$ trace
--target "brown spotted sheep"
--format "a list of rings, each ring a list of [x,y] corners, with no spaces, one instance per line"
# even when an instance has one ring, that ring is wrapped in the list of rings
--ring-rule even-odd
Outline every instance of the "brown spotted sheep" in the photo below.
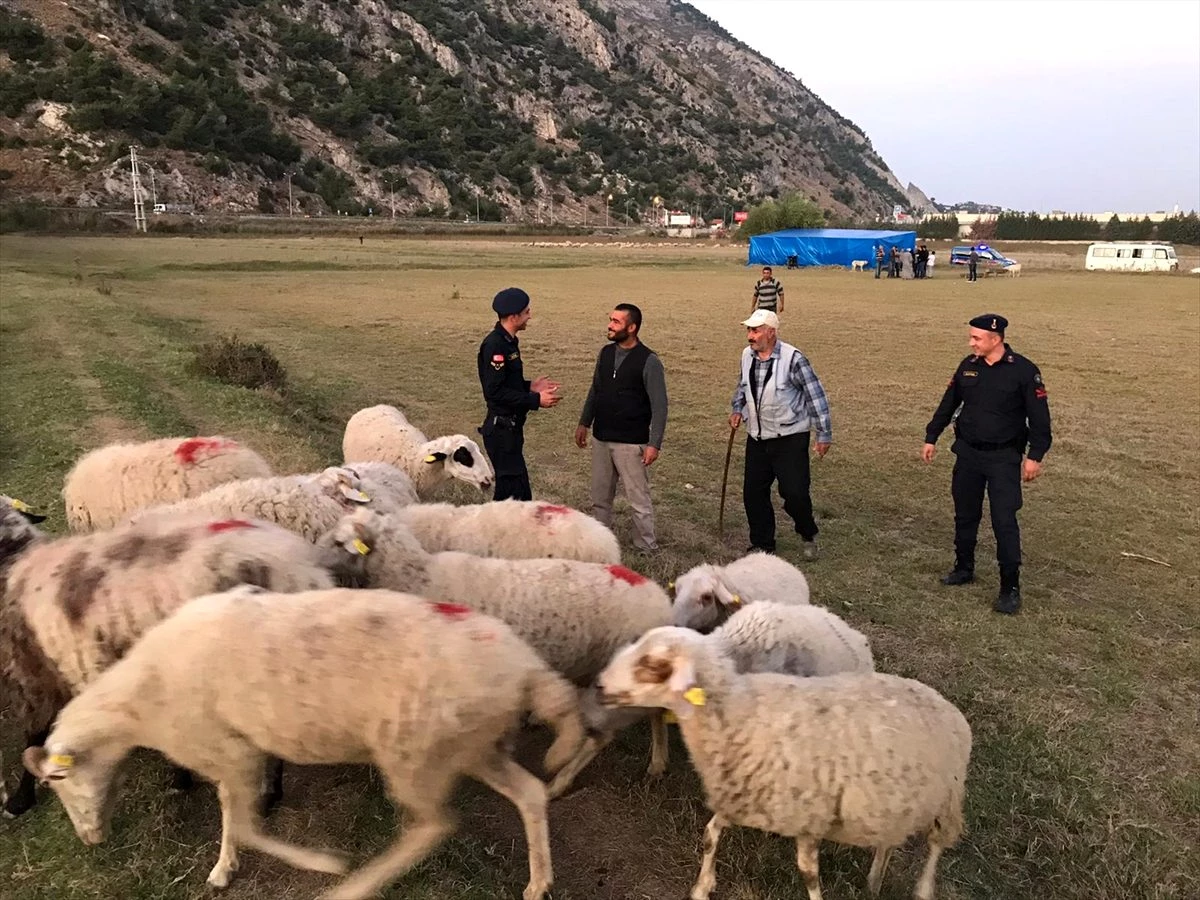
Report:
[[[112,527],[145,507],[173,502],[201,494],[219,485],[250,478],[270,477],[273,473],[266,461],[251,449],[225,436],[166,438],[135,444],[112,444],[89,452],[78,460],[66,477],[63,490],[68,524],[73,531],[82,532]]]
[[[556,558],[610,564],[621,563],[620,545],[611,530],[596,519],[576,509],[539,501],[509,500],[461,506],[442,503],[412,505],[395,512],[397,519],[409,527],[425,549],[431,552],[458,551],[480,556],[511,559]]]
[[[360,462],[373,461],[389,463],[401,469],[410,476],[420,497],[428,499],[439,485],[452,479],[461,481],[485,491],[491,488],[495,477],[491,463],[475,441],[462,434],[449,435],[430,439],[394,406],[378,405],[357,411],[348,421],[343,436],[343,459],[351,468]]]
[[[595,678],[616,651],[650,629],[670,622],[670,601],[665,592],[651,580],[623,566],[554,559],[493,559],[457,552],[428,553],[399,518],[361,508],[344,518],[321,542],[337,548],[342,555],[339,575],[348,585],[409,591],[443,601],[461,603],[504,621],[533,646],[548,664],[575,684],[590,691]],[[550,787],[551,798],[564,793],[580,770],[611,740],[617,730],[633,721],[630,716],[607,715],[589,704],[589,721],[594,733],[577,758],[561,770]],[[649,775],[656,776],[665,771],[667,760],[666,730],[660,714],[651,715],[652,735]]]
[[[333,586],[328,554],[282,528],[263,522],[175,517],[90,534],[54,539],[47,538],[18,512],[6,504],[0,505],[0,684],[28,744],[40,743],[56,714],[71,697],[122,657],[144,632],[193,597],[250,583],[282,593]],[[4,807],[7,814],[18,815],[35,802],[33,782],[25,778]]]
[[[552,772],[574,753],[585,735],[572,686],[553,671],[501,621],[459,606],[388,591],[316,591],[287,597],[236,589],[193,601],[145,635],[132,651],[65,707],[44,745],[24,754],[25,766],[55,789],[83,842],[97,844],[106,838],[113,775],[120,761],[136,746],[150,747],[217,783],[222,815],[221,853],[207,880],[215,887],[226,887],[238,867],[239,846],[274,855],[292,866],[333,874],[345,870],[341,857],[267,837],[254,808],[256,779],[267,753],[301,764],[372,763],[379,769],[393,802],[410,814],[403,833],[388,850],[323,895],[328,900],[372,897],[425,857],[455,829],[446,801],[462,775],[475,778],[508,798],[519,809],[528,839],[530,877],[523,900],[542,900],[553,883],[544,783],[513,761],[506,747],[527,712],[557,733],[543,764]]]
[[[877,673],[847,673],[809,679],[776,674],[740,674],[712,640],[690,629],[671,627],[654,629],[617,655],[599,678],[602,701],[613,706],[660,707],[674,712],[713,815],[706,828],[700,875],[690,894],[692,900],[707,900],[715,885],[715,854],[720,834],[729,824],[747,826],[793,838],[810,900],[820,900],[818,849],[822,839],[875,849],[868,880],[870,893],[877,895],[891,853],[913,833],[926,836],[930,850],[914,895],[921,900],[933,900],[936,863],[944,849],[956,843],[964,829],[962,808],[972,739],[970,727],[960,711],[930,687],[913,680]]]

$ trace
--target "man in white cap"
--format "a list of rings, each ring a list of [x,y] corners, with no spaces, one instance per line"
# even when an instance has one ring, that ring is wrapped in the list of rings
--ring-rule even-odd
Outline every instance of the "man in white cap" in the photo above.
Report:
[[[770,494],[771,485],[778,479],[780,496],[802,539],[804,559],[817,559],[816,527],[810,493],[809,447],[811,431],[816,430],[815,453],[823,458],[832,443],[830,410],[827,395],[806,356],[794,346],[778,339],[779,318],[773,311],[758,309],[743,323],[747,329],[748,346],[742,353],[740,378],[732,400],[731,428],[736,429],[745,421],[747,430],[743,492],[752,550],[775,552],[775,517]]]

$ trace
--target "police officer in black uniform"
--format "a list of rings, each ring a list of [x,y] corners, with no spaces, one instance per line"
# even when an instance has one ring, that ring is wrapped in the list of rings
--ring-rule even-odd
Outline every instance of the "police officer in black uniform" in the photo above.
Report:
[[[1014,615],[1021,605],[1019,569],[1021,563],[1020,536],[1016,513],[1022,506],[1021,481],[1033,481],[1040,473],[1042,459],[1051,447],[1051,423],[1046,390],[1039,369],[1033,362],[1013,351],[1003,338],[1008,321],[998,314],[985,314],[969,320],[971,354],[959,364],[927,428],[921,457],[928,463],[934,458],[936,440],[961,407],[954,424],[955,440],[951,450],[957,455],[952,478],[952,494],[955,506],[955,568],[941,580],[944,585],[959,585],[974,581],[974,556],[985,488],[989,494],[992,525],[996,540],[1001,585],[994,611]]]
[[[525,329],[531,316],[529,295],[520,288],[511,287],[498,292],[491,305],[498,317],[497,326],[482,340],[478,355],[478,371],[488,414],[479,430],[496,474],[494,499],[532,500],[528,471],[523,456],[523,429],[528,411],[555,406],[560,401],[557,392],[560,385],[543,376],[532,381],[524,380],[517,333]]]

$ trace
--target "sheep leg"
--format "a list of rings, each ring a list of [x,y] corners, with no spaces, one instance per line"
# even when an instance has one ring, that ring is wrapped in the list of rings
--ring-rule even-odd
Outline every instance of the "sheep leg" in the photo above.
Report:
[[[456,821],[443,804],[457,773],[446,771],[405,772],[403,777],[381,770],[393,801],[398,808],[405,807],[411,815],[411,823],[392,846],[321,896],[320,900],[365,900],[372,897],[426,857],[444,838],[455,830]]]
[[[703,841],[703,851],[699,876],[690,894],[690,900],[707,900],[716,885],[715,864],[715,858],[717,847],[721,833],[728,824],[727,820],[715,813],[706,826]]]
[[[659,777],[665,773],[669,759],[669,748],[667,727],[664,714],[660,709],[651,715],[651,755],[647,775],[652,778]]]
[[[914,892],[914,897],[918,900],[933,900],[934,894],[935,871],[940,856],[945,848],[940,844],[931,842],[927,859]]]
[[[548,798],[556,799],[565,793],[578,775],[614,737],[613,733],[609,731],[590,734],[573,758],[557,773],[548,786]]]
[[[877,897],[880,891],[883,878],[895,847],[878,847],[875,851],[867,882],[869,892],[872,897]]]
[[[221,810],[221,822],[222,828],[219,857],[207,880],[210,885],[217,888],[226,888],[239,867],[237,847],[235,821],[233,813],[233,797],[225,781],[218,785],[218,794]],[[185,769],[176,769],[176,773],[189,771]]]
[[[805,883],[810,900],[822,900],[819,879],[818,854],[819,850],[819,841],[808,837],[798,837],[796,841],[797,847],[797,864]]]
[[[283,793],[283,760],[271,756],[268,760],[262,783],[259,802],[259,813],[264,818],[270,815],[282,799]]]
[[[497,755],[471,774],[513,803],[521,816],[525,829],[529,853],[530,880],[523,894],[523,900],[542,900],[551,888],[553,877],[547,819],[547,792],[544,784],[511,759]]]
[[[217,884],[223,875],[228,876],[232,872],[226,868],[230,860],[226,842],[227,833],[234,861],[238,845],[274,856],[296,868],[341,875],[347,869],[344,860],[334,854],[313,850],[269,837],[261,831],[255,804],[258,797],[263,761],[260,755],[232,772],[227,770],[217,781],[222,805],[222,819],[225,830],[222,840],[222,852],[226,866],[222,867],[220,858],[210,877],[210,883]]]
[[[15,818],[26,812],[37,803],[37,781],[34,775],[22,766],[19,782],[14,792],[3,801],[3,815],[8,818]],[[42,746],[50,734],[48,727],[36,732],[27,732],[26,739],[26,748]],[[0,773],[0,795],[4,791],[2,783],[3,777]]]

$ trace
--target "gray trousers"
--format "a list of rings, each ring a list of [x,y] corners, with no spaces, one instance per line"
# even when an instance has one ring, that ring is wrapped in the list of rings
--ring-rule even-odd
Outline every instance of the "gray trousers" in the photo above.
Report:
[[[645,550],[657,550],[653,512],[647,467],[642,462],[643,445],[607,442],[592,439],[592,471],[591,486],[592,516],[611,528],[613,503],[619,479],[631,508],[635,532],[634,547]]]

